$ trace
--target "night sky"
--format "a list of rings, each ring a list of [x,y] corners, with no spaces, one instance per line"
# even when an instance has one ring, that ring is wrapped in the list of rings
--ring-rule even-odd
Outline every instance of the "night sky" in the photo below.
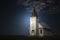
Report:
[[[28,35],[30,24],[29,26],[30,22],[30,17],[32,13],[28,10],[26,10],[24,6],[16,3],[19,3],[15,0],[0,0],[0,35]],[[53,32],[59,35],[60,35],[60,31],[59,33],[60,29],[60,5],[59,1],[55,1],[57,0],[54,1],[57,3],[53,4],[53,6],[50,4],[51,9],[53,7],[58,7],[55,9],[56,11],[51,10],[53,11],[48,11],[49,9],[47,8],[49,8],[48,6],[45,10],[41,10],[39,14],[38,14],[40,21],[45,23],[50,27],[51,27]]]

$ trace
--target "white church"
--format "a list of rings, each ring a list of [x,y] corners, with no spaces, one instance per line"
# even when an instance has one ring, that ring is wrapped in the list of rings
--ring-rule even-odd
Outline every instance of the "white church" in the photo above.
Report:
[[[30,18],[30,28],[29,35],[32,36],[39,36],[43,37],[44,36],[52,36],[52,32],[48,31],[51,29],[47,26],[45,26],[42,22],[41,24],[39,20],[36,12],[35,9],[34,9],[32,13],[32,16]]]

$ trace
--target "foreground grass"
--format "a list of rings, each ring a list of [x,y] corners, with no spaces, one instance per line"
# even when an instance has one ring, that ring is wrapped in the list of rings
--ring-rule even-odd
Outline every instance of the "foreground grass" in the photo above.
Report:
[[[0,40],[6,40],[4,39],[9,40],[60,40],[60,36],[48,36],[40,37],[36,36],[32,37],[33,36],[27,36],[15,35],[1,35],[0,38]]]

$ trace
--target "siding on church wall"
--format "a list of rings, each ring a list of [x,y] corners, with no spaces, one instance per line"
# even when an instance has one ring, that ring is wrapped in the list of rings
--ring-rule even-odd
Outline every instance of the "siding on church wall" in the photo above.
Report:
[[[37,25],[37,17],[30,17],[30,35],[36,35],[36,34],[37,29],[36,31],[37,27],[36,29]],[[32,30],[34,30],[33,34],[32,31]]]
[[[42,25],[38,22],[38,27],[39,31],[38,29],[39,33],[39,36],[44,36],[44,30]],[[42,30],[42,34],[41,32]]]
[[[41,28],[39,30],[39,36],[44,36],[44,30],[45,29]]]

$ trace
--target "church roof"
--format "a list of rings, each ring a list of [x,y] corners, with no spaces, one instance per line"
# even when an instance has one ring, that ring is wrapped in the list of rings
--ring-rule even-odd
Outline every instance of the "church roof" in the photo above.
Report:
[[[44,28],[51,29],[49,26],[44,23],[38,23],[39,28]]]

